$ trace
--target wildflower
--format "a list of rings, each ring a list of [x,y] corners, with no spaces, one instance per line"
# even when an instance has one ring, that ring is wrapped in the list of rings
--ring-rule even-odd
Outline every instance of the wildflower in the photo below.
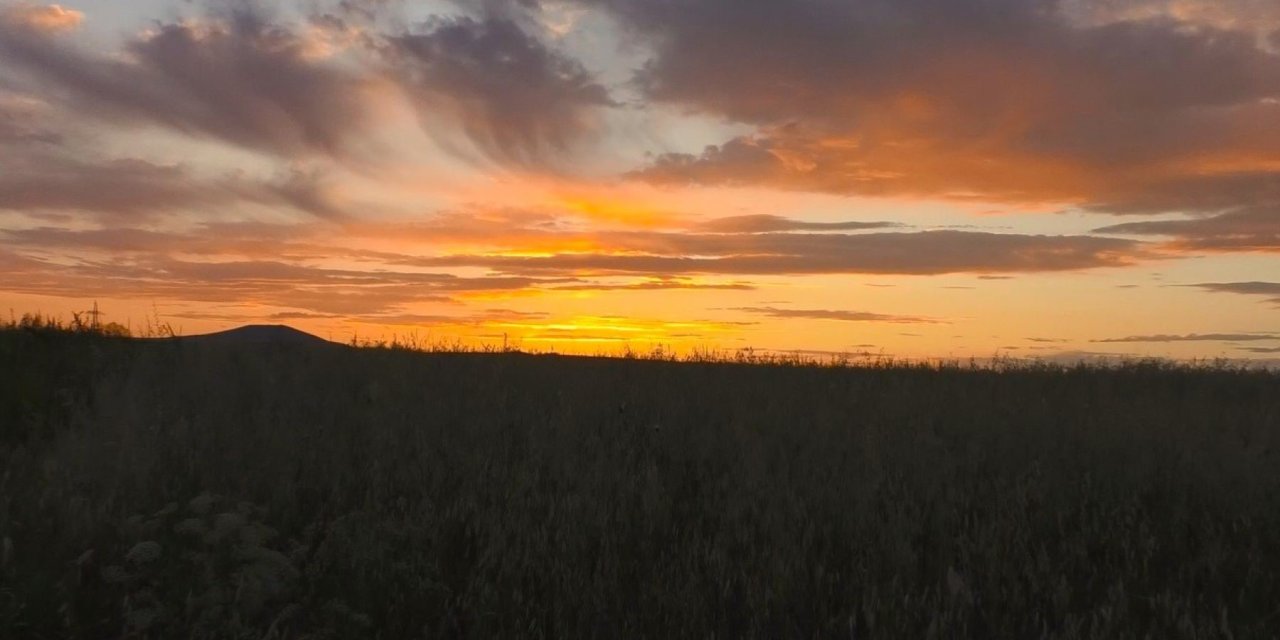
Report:
[[[154,541],[145,541],[137,544],[126,554],[126,559],[131,562],[137,564],[146,564],[159,559],[162,554],[162,548],[160,544]]]

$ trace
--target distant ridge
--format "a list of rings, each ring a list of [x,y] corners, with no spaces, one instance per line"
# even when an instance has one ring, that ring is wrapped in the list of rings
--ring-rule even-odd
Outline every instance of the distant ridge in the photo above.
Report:
[[[334,343],[309,333],[284,325],[248,325],[220,332],[180,337],[175,339],[185,342],[208,344],[238,344],[253,345],[276,344],[311,345]]]

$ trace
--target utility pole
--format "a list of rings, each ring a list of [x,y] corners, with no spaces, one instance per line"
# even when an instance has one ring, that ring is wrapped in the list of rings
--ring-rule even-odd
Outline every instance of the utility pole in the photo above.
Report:
[[[95,299],[92,310],[89,313],[91,320],[90,328],[93,330],[97,330],[100,326],[99,318],[101,313],[98,307],[98,304]]]

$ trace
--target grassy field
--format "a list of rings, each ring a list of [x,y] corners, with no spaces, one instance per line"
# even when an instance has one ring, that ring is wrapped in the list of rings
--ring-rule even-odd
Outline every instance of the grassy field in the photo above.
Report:
[[[1280,373],[1146,363],[1109,367],[817,367],[491,354],[440,354],[322,345],[246,345],[134,340],[83,333],[11,328],[0,335],[0,638],[296,638],[531,637],[901,638],[1271,638],[1280,631]]]

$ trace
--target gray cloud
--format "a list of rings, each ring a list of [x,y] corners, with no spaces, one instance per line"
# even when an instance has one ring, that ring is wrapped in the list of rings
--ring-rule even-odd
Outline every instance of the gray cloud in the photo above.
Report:
[[[45,126],[37,115],[38,108],[30,104],[24,104],[22,98],[6,96],[0,84],[0,146],[11,146],[28,151],[32,146],[57,145],[63,140],[61,134],[54,130]]]
[[[1095,229],[1095,233],[1110,233],[1132,235],[1163,235],[1175,237],[1179,247],[1203,250],[1226,251],[1280,251],[1280,201],[1274,206],[1239,210],[1208,217],[1200,217],[1178,220],[1131,222]]]
[[[265,257],[286,255],[298,249],[297,236],[307,234],[299,226],[256,223],[212,223],[199,226],[186,233],[115,225],[92,229],[69,229],[58,227],[42,227],[0,230],[0,237],[18,246],[34,249],[63,249],[79,254],[88,251],[115,253],[141,252],[161,254],[179,252],[190,255],[232,255]]]
[[[390,264],[426,267],[480,267],[511,274],[607,275],[657,277],[657,283],[627,283],[624,288],[692,288],[678,276],[849,273],[909,274],[971,273],[992,274],[1073,270],[1123,266],[1154,257],[1140,241],[1092,236],[1049,236],[946,230],[919,232],[820,233],[802,232],[798,228],[828,230],[823,222],[811,225],[773,216],[740,216],[712,221],[708,226],[693,224],[688,231],[590,231],[567,225],[553,213],[476,210],[446,212],[416,225],[364,231],[379,237],[414,238],[432,242],[453,241],[501,250],[546,246],[554,255],[539,257],[504,255],[496,252],[423,257],[387,257]],[[840,228],[876,228],[885,223],[832,223]],[[600,247],[595,251],[557,251],[556,247]],[[569,285],[599,290],[600,283]],[[731,287],[756,286],[752,283],[733,283]],[[710,287],[726,288],[722,282]]]
[[[433,121],[444,114],[459,124],[468,137],[488,154],[501,160],[529,164],[566,149],[596,127],[599,109],[613,105],[606,90],[578,62],[555,51],[524,31],[515,21],[501,17],[471,18],[433,19],[427,33],[411,33],[387,38],[380,51],[415,100],[430,131],[440,134]]]
[[[645,279],[620,282],[613,280],[591,281],[563,274],[522,275],[512,274],[482,278],[459,278],[448,274],[405,272],[387,266],[422,263],[416,256],[349,248],[333,243],[333,235],[344,230],[344,225],[321,223],[291,225],[240,222],[208,224],[178,232],[119,226],[75,230],[53,227],[0,230],[0,274],[24,282],[14,290],[49,295],[71,295],[79,287],[89,287],[103,295],[140,296],[166,296],[203,301],[250,301],[263,304],[274,294],[275,304],[300,306],[308,311],[359,317],[388,314],[386,307],[417,301],[446,301],[456,294],[529,289],[590,291],[697,290],[749,291],[756,288],[751,282],[696,282],[663,274],[647,274]],[[77,255],[75,266],[60,265],[5,251],[5,247],[37,255]],[[335,270],[311,266],[322,258],[374,265],[362,270]],[[371,307],[358,316],[357,302]],[[200,260],[177,259],[173,256],[200,256]]]
[[[837,222],[810,222],[794,220],[774,215],[761,214],[718,218],[699,225],[698,229],[709,232],[722,233],[758,233],[796,231],[847,231],[891,228],[904,226],[898,223],[886,222],[859,222],[855,221]]]
[[[61,156],[43,154],[24,157],[0,175],[0,209],[25,210],[85,210],[115,214],[134,214],[168,208],[223,204],[235,199],[230,190],[193,182],[186,169],[176,165],[160,165],[141,160],[120,160],[92,163]]]
[[[1142,245],[1129,241],[1087,236],[1042,236],[951,231],[931,231],[914,233],[806,234],[784,233],[736,235],[656,233],[639,232],[596,234],[608,247],[642,252],[646,254],[560,254],[549,257],[462,255],[410,260],[410,264],[429,266],[481,266],[505,273],[612,274],[819,274],[823,273],[924,274],[1064,271],[1131,264]]]
[[[744,282],[720,283],[708,283],[692,282],[677,278],[659,278],[622,284],[599,282],[556,286],[550,288],[556,290],[587,291],[638,291],[661,290],[702,290],[747,291],[756,290],[758,286]]]
[[[1241,333],[1213,333],[1205,334],[1167,335],[1163,334],[1155,335],[1144,335],[1091,340],[1095,343],[1160,343],[1208,341],[1213,342],[1236,342],[1269,341],[1280,340],[1280,335],[1271,334]]]
[[[354,319],[364,322],[387,325],[419,326],[426,325],[469,325],[476,326],[496,322],[510,322],[543,320],[551,316],[543,312],[528,312],[506,309],[488,309],[475,313],[460,315],[424,314],[393,314],[360,316]]]
[[[1213,292],[1230,293],[1245,295],[1265,296],[1269,297],[1268,302],[1280,306],[1280,283],[1256,281],[1250,282],[1216,283],[1206,283],[1187,285]]]
[[[188,134],[209,137],[286,156],[314,153],[339,154],[367,117],[363,94],[367,80],[328,60],[313,57],[304,38],[285,27],[269,24],[255,13],[240,11],[225,19],[161,24],[126,44],[124,57],[88,53],[51,34],[17,21],[0,19],[0,49],[8,71],[24,74],[27,82],[58,98],[65,107],[83,117],[104,117],[122,123],[163,126]]]
[[[693,225],[686,231],[585,231],[566,224],[554,214],[505,210],[448,211],[425,222],[379,231],[393,237],[458,241],[501,249],[518,249],[526,247],[601,246],[601,252],[576,252],[531,258],[497,255],[460,255],[408,259],[403,264],[425,266],[480,266],[511,273],[538,272],[574,273],[580,269],[591,273],[666,277],[700,274],[755,274],[862,273],[910,274],[967,273],[988,274],[1070,270],[1127,265],[1151,257],[1140,241],[1092,236],[1045,236],[947,230],[920,232],[816,233],[836,228],[878,230],[889,223],[805,223],[775,216],[736,216]]]
[[[894,315],[857,311],[816,309],[786,309],[774,307],[736,307],[729,310],[778,318],[843,321],[844,322],[862,322],[904,324],[935,324],[944,322],[937,319],[913,316]]]
[[[278,312],[270,315],[268,319],[275,320],[300,320],[323,319],[333,319],[342,317],[335,314],[323,314],[304,312]]]
[[[162,164],[131,158],[96,160],[62,149],[17,150],[0,143],[0,151],[13,154],[0,175],[0,208],[21,211],[73,211],[120,216],[132,216],[220,208],[239,203],[254,203],[272,206],[283,206],[327,218],[337,218],[345,215],[328,193],[320,176],[294,171],[273,179],[255,179],[242,175],[200,176],[186,165]]]
[[[0,54],[6,59],[7,73],[81,118],[105,119],[114,123],[161,127],[292,158],[316,154],[348,158],[364,140],[378,99],[374,88],[391,82],[401,87],[420,113],[426,131],[455,150],[462,149],[449,133],[456,129],[488,156],[507,162],[534,164],[567,150],[600,127],[600,109],[614,105],[607,92],[580,63],[556,51],[523,30],[516,21],[502,16],[431,18],[423,31],[372,24],[393,2],[343,2],[330,14],[313,15],[308,28],[272,23],[249,3],[218,17],[164,23],[126,42],[120,55],[94,54],[76,47],[64,36],[0,14]],[[0,110],[0,140],[34,132],[17,130]],[[399,31],[395,36],[379,31],[379,27]]]

